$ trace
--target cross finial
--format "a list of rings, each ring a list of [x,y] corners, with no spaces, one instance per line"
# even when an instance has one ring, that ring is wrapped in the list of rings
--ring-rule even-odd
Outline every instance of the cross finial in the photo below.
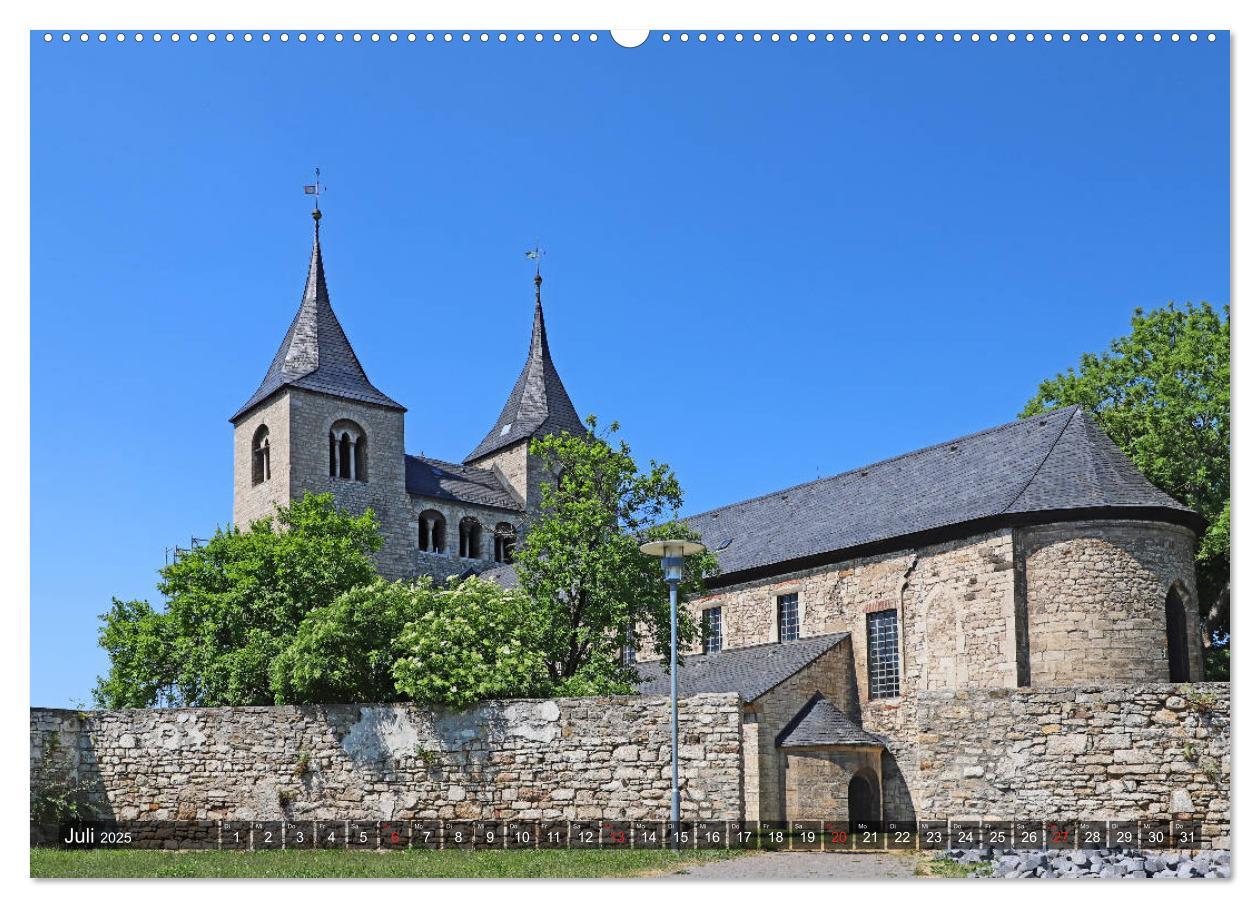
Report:
[[[317,224],[322,215],[319,209],[319,197],[326,187],[320,182],[320,168],[316,167],[314,171],[315,177],[315,183],[304,185],[304,194],[315,196],[315,205],[312,215]]]

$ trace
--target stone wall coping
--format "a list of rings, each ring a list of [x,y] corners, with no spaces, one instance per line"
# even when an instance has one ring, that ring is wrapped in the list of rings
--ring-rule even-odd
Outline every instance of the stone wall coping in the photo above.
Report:
[[[398,708],[426,710],[435,714],[460,714],[488,708],[505,708],[520,704],[537,704],[553,702],[562,705],[579,706],[584,705],[641,704],[652,705],[670,701],[668,696],[647,696],[629,694],[580,697],[556,697],[485,700],[459,710],[410,701],[232,706],[201,707],[191,706],[147,707],[115,709],[82,709],[63,707],[29,707],[30,713],[83,717],[144,713],[168,713],[192,712],[210,715],[221,713],[241,713],[262,714],[273,711],[302,712],[359,708],[383,709]],[[696,703],[739,704],[739,695],[734,692],[703,692],[679,698],[680,704]]]

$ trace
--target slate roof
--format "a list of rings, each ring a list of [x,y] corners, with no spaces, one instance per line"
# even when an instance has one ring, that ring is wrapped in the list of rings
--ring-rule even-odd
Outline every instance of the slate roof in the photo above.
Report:
[[[515,564],[496,564],[480,572],[479,576],[484,579],[495,581],[502,589],[514,589],[520,585]]]
[[[413,495],[429,498],[450,500],[514,511],[523,511],[523,504],[512,491],[504,487],[494,471],[422,457],[407,455],[405,464],[406,490]]]
[[[685,655],[679,668],[679,697],[700,693],[737,692],[745,703],[751,702],[801,670],[850,635],[848,631],[806,638],[787,643],[773,643],[728,650],[709,655]],[[637,687],[640,695],[668,695],[670,688],[670,679],[663,660],[636,663],[635,667],[641,680]]]
[[[581,434],[587,431],[564,387],[550,355],[541,300],[541,277],[535,277],[536,300],[530,346],[525,364],[495,424],[479,445],[465,459],[466,463],[486,456],[523,439],[563,433]]]
[[[866,745],[885,746],[884,741],[870,733],[854,722],[820,692],[816,692],[801,710],[788,724],[776,738],[775,746],[786,747],[820,745]]]
[[[825,555],[974,521],[1014,522],[1019,515],[1110,509],[1145,512],[1201,530],[1202,518],[1152,485],[1078,405],[1010,423],[833,476],[684,518],[716,554],[723,575],[751,572],[793,560]],[[725,578],[718,576],[712,585],[721,585]]]
[[[260,386],[230,420],[234,424],[251,409],[282,388],[294,387],[399,410],[406,409],[371,384],[331,306],[325,278],[319,235],[319,217],[315,221],[315,234],[307,278],[300,306]]]

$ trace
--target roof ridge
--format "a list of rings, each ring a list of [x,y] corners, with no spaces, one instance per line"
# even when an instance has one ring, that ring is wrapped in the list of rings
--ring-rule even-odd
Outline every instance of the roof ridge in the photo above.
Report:
[[[814,485],[828,482],[888,464],[936,449],[989,435],[1040,418],[1044,418],[1080,409],[1079,403],[1036,414],[934,444],[925,446],[834,474],[801,483],[715,507],[679,518],[682,521],[693,520],[710,514],[778,496]],[[1065,423],[1070,422],[1070,417]]]
[[[820,701],[828,701],[824,694],[816,688],[814,692],[773,740],[777,747],[797,729]]]
[[[421,454],[417,455],[413,454],[407,454],[406,456],[419,461],[432,464],[436,464],[445,467],[449,467],[462,472],[476,471],[482,473],[493,474],[493,470],[489,468],[473,466],[457,462],[445,460]]]
[[[1016,494],[1007,505],[999,513],[1008,513],[1015,505],[1035,480],[1061,441],[1067,429],[1080,413],[1080,405],[1073,405],[1075,411],[1064,423],[1054,441],[1048,448],[1044,455],[1025,483],[1021,486]]]
[[[827,635],[820,635],[808,638],[797,638],[801,640],[819,641],[829,636],[833,636],[837,638],[834,642],[822,648],[798,668],[794,675],[799,673],[817,661],[843,639],[852,637],[849,631]],[[765,695],[790,679],[790,675],[763,689],[757,694],[758,698]],[[784,645],[780,643],[776,645]]]
[[[820,634],[807,637],[801,637],[793,641],[772,641],[740,647],[725,648],[715,653],[679,654],[682,660],[706,659],[710,660],[763,648],[791,646],[795,644],[815,643],[833,637],[840,639],[851,636],[851,631],[838,631],[825,634]],[[664,663],[664,657],[657,659],[644,660],[644,664],[657,663]]]

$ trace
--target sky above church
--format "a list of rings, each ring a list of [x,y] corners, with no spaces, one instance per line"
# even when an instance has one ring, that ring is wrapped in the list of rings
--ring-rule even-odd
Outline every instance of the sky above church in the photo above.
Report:
[[[491,427],[527,354],[533,302],[531,248],[540,243],[550,350],[579,412],[619,421],[637,456],[670,462],[685,486],[688,513],[727,504],[1009,421],[1045,379],[1125,333],[1133,308],[1191,301],[1229,303],[1229,42],[1041,42],[658,42],[629,50],[601,41],[326,43],[31,42],[32,703],[49,707],[83,703],[108,664],[95,636],[112,597],[161,599],[153,587],[166,549],[209,535],[232,518],[231,414],[255,391],[299,303],[312,237],[306,185],[323,169],[322,240],[331,301],[373,384],[405,405],[407,452],[461,461]]]

